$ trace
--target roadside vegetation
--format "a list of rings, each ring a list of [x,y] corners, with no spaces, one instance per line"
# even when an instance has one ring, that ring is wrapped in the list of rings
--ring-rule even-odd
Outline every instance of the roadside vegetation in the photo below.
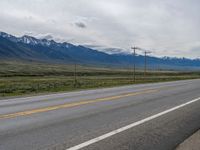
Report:
[[[5,61],[0,63],[0,98],[11,96],[27,95],[31,94],[32,95],[41,93],[60,92],[76,90],[85,89],[95,88],[110,87],[122,85],[126,85],[142,83],[159,82],[179,80],[190,79],[195,79],[200,78],[200,72],[187,72],[165,71],[154,71],[148,72],[144,78],[144,74],[142,70],[137,70],[136,76],[136,80],[134,83],[133,73],[132,69],[115,69],[105,68],[85,67],[77,65],[76,81],[74,75],[74,65],[58,65],[44,64],[29,62],[24,63],[22,62],[15,62]]]

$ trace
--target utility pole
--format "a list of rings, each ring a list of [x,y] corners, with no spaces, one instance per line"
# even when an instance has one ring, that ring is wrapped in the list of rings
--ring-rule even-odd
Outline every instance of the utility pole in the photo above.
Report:
[[[77,65],[75,61],[74,68],[74,87],[77,87]]]
[[[146,78],[147,65],[147,57],[146,59],[147,55],[147,51],[143,52],[145,53],[145,62],[144,75]]]
[[[139,48],[134,46],[135,47],[131,47],[132,50],[133,48],[134,54],[133,52],[134,58],[134,64],[133,73],[134,83],[136,80],[136,73],[135,75],[136,71],[136,59],[135,61],[136,57],[136,49],[140,49]]]
[[[144,75],[146,78],[147,68],[147,54],[150,54],[152,52],[148,51],[143,52],[145,53],[145,62]]]

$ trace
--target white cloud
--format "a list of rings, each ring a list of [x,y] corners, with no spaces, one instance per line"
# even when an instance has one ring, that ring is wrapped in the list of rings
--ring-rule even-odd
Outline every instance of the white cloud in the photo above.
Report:
[[[199,12],[200,4],[200,0],[128,0],[65,0],[0,0],[0,30],[17,35],[23,35],[26,31],[31,31],[36,34],[40,34],[44,35],[50,32],[52,37],[80,44],[100,45],[103,47],[116,47],[128,50],[133,44],[148,49],[153,49],[156,55],[162,56],[166,55],[171,56],[199,57],[199,50],[200,32],[199,28],[200,24],[200,16]]]

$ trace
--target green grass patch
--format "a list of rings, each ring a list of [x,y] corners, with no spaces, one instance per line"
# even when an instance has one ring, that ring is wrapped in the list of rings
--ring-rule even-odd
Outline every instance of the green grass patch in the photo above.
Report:
[[[74,78],[74,66],[72,65],[48,64],[16,62],[0,62],[0,97],[24,95],[43,93],[60,92],[76,90],[85,89],[96,88],[109,87],[142,83],[146,83],[159,82],[180,80],[191,79],[195,79],[200,78],[200,72],[187,72],[157,71],[152,71],[147,73],[145,78],[142,71],[138,69],[136,76],[136,82],[133,81],[133,74],[132,69],[121,69],[101,68],[77,66],[77,83],[75,87]]]

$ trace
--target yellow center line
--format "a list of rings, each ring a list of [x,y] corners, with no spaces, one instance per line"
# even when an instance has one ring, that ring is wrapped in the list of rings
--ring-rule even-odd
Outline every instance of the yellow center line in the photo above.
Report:
[[[30,110],[23,111],[9,114],[6,114],[0,115],[0,119],[6,119],[13,118],[21,116],[26,116],[38,113],[41,113],[56,110],[65,108],[69,108],[83,105],[95,103],[100,102],[106,101],[117,100],[121,98],[133,96],[144,94],[153,93],[158,92],[160,90],[152,89],[150,90],[145,90],[140,92],[128,93],[122,94],[120,95],[107,97],[103,98],[99,98],[92,100],[88,100],[76,102],[70,103],[61,104],[61,105],[52,106],[41,108]]]

